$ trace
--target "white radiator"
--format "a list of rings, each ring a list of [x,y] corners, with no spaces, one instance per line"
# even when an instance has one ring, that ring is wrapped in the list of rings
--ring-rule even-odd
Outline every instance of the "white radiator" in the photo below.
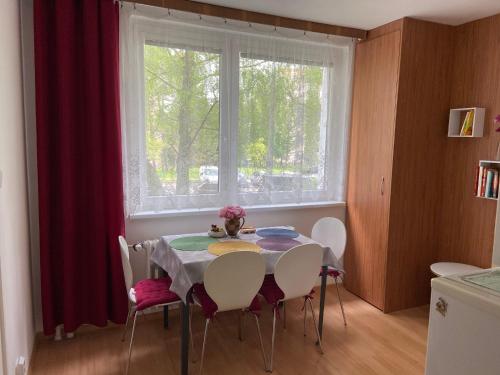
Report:
[[[136,270],[135,274],[136,273],[145,275],[145,277],[150,278],[159,278],[162,273],[161,269],[151,261],[151,255],[159,241],[157,238],[153,240],[146,240],[136,244],[132,245],[132,249],[139,255],[146,257],[145,262],[141,262],[144,266],[144,270]]]

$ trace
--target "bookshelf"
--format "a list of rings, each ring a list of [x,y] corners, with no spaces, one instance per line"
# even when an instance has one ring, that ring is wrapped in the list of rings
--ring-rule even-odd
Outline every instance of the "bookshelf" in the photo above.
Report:
[[[482,171],[487,171],[487,169],[492,169],[500,172],[500,161],[494,160],[480,160],[479,162],[478,169],[475,182],[476,186],[476,192],[475,197],[488,200],[498,201],[498,187],[497,189],[496,196],[491,197],[491,196],[478,195],[480,180],[479,182],[481,171],[481,167],[483,168]],[[484,180],[486,181],[486,177]],[[498,181],[496,184],[498,185]],[[498,173],[497,178],[498,180]],[[480,183],[484,184],[483,182]],[[482,181],[482,175],[481,178]]]
[[[476,107],[470,107],[468,108],[458,108],[450,109],[448,129],[448,137],[465,138],[477,138],[483,136],[483,132],[485,109]],[[472,135],[461,135],[461,131],[466,115],[468,111],[474,111],[472,122]]]

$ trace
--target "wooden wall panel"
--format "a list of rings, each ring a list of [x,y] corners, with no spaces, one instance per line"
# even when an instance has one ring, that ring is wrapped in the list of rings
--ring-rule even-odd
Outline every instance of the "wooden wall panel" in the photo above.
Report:
[[[403,31],[394,150],[388,255],[387,260],[386,290],[384,311],[392,311],[428,303],[430,296],[430,282],[431,274],[429,268],[436,258],[439,234],[442,173],[442,163],[446,142],[449,102],[449,89],[453,56],[453,27],[406,18],[403,23]]]
[[[430,264],[437,261],[456,261],[487,267],[491,265],[496,206],[494,201],[475,198],[473,191],[475,172],[479,159],[493,159],[500,140],[500,133],[495,132],[492,118],[500,112],[500,14],[460,26],[454,27],[409,19],[398,20],[368,32],[368,39],[359,46],[384,38],[394,32],[402,32],[400,67],[392,83],[397,86],[397,103],[394,139],[385,143],[393,152],[389,223],[386,253],[378,251],[379,243],[373,231],[378,224],[379,237],[387,233],[384,219],[381,215],[378,221],[364,211],[376,207],[377,198],[366,190],[373,187],[355,187],[362,183],[362,173],[371,173],[371,169],[384,154],[380,149],[381,139],[369,140],[374,136],[365,129],[385,111],[392,111],[388,106],[381,110],[376,106],[382,85],[376,85],[378,72],[364,66],[374,64],[373,56],[365,54],[356,59],[356,69],[368,69],[369,75],[355,74],[353,100],[351,151],[347,205],[348,247],[346,254],[347,288],[387,312],[428,303],[430,291]],[[447,138],[449,107],[483,107],[487,108],[484,138],[478,139]],[[366,154],[360,159],[360,149],[372,157],[371,165]],[[367,144],[359,140],[368,134]],[[383,303],[378,299],[383,295]]]
[[[348,233],[348,246],[345,258],[347,273],[345,282],[349,290],[376,306],[382,309],[384,304],[385,276],[385,266],[388,240],[389,210],[394,129],[400,45],[400,32],[396,31],[358,44],[356,51],[353,96],[351,141],[347,201],[348,201],[347,221]],[[385,178],[385,186],[382,186],[382,178]]]
[[[444,261],[457,261],[484,267],[491,266],[496,206],[496,202],[473,197],[473,184],[475,176],[475,169],[480,159],[490,159],[495,157],[497,145],[500,141],[500,134],[495,132],[492,118],[500,112],[500,14],[456,27],[455,40],[455,52],[453,60],[453,74],[450,94],[452,107],[474,106],[486,108],[484,136],[478,139],[447,139],[446,158],[442,162],[443,198],[441,216],[439,251],[437,259]]]

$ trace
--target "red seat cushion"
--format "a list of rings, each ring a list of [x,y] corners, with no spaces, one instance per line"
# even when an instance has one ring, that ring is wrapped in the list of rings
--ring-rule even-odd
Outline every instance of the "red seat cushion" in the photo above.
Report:
[[[263,296],[267,303],[272,305],[277,306],[278,302],[284,298],[284,292],[280,289],[275,280],[274,274],[270,274],[265,276],[263,284],[258,293]]]
[[[215,314],[218,310],[218,306],[208,294],[203,284],[198,283],[193,285],[193,293],[199,303],[200,303],[203,313],[207,319],[213,318]],[[248,308],[249,311],[256,314],[261,310],[261,306],[259,300],[256,295]]]
[[[328,267],[327,274],[327,275],[335,278],[336,277],[340,277],[342,274],[342,272],[332,267]],[[321,276],[323,273],[321,269],[320,274]]]
[[[169,290],[172,282],[169,276],[157,279],[147,279],[139,281],[134,287],[136,300],[136,308],[138,312],[153,306],[180,301],[180,298],[173,292]]]

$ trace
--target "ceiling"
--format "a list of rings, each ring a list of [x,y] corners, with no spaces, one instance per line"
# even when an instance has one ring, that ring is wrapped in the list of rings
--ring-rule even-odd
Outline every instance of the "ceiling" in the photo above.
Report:
[[[500,13],[500,0],[250,0],[198,0],[207,3],[219,5],[240,9],[305,20],[337,25],[354,27],[368,30],[394,20],[407,16],[452,25],[456,25],[495,14]]]

